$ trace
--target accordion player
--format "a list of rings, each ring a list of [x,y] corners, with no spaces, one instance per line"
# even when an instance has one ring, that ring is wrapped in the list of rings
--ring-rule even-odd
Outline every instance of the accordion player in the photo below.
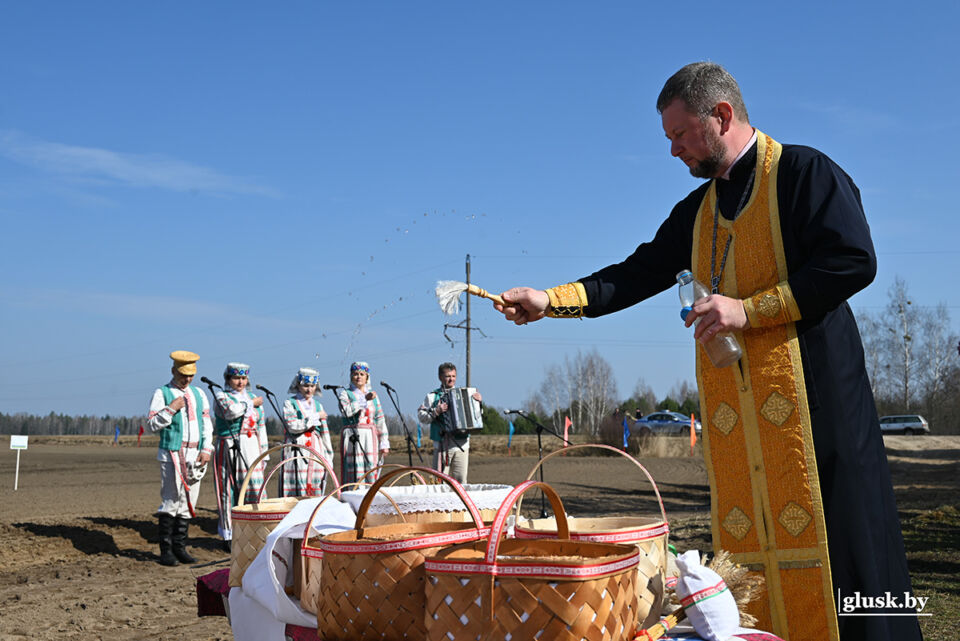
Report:
[[[464,387],[454,387],[445,391],[443,401],[447,404],[448,410],[440,415],[444,432],[459,438],[481,431],[483,427],[482,420],[482,410],[480,402],[473,397],[476,392],[476,388]]]

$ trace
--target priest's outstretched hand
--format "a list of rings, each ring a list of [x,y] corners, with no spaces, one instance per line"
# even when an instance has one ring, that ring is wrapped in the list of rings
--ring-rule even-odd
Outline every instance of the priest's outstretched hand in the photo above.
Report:
[[[503,292],[501,296],[506,304],[493,303],[496,310],[503,313],[507,320],[513,321],[516,325],[520,325],[539,320],[544,317],[550,303],[547,292],[527,287],[516,287]]]

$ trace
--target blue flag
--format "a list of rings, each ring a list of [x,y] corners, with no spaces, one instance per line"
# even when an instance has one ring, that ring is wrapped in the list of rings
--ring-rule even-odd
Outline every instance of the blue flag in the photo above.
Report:
[[[421,435],[422,429],[420,424],[418,422],[417,427],[417,448],[421,447]]]
[[[629,429],[628,424],[626,417],[623,420],[623,448],[626,450],[628,446],[629,433]]]
[[[512,439],[513,434],[514,436],[515,429],[514,425],[512,421],[509,422],[508,437],[508,449],[511,445]]]

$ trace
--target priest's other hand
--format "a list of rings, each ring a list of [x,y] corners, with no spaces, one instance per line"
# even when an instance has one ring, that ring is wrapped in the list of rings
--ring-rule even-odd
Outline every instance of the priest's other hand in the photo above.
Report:
[[[717,294],[711,294],[694,302],[691,313],[686,316],[685,326],[690,327],[697,319],[701,319],[696,328],[694,338],[702,342],[706,342],[713,338],[717,333],[739,331],[749,329],[749,322],[741,300],[727,297]]]

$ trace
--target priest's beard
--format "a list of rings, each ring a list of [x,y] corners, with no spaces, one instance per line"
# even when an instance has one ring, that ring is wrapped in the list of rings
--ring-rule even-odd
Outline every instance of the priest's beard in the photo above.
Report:
[[[708,149],[708,156],[694,165],[689,170],[692,176],[699,178],[709,178],[716,177],[724,165],[726,151],[722,143],[718,134],[711,129],[708,128],[704,130],[704,139]]]

